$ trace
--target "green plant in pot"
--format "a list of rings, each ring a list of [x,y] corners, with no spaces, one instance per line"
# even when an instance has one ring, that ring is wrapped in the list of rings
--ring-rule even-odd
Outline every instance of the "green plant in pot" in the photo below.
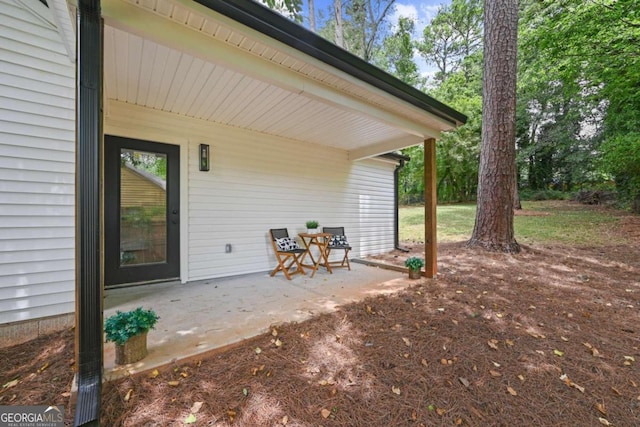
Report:
[[[425,264],[423,259],[418,257],[410,257],[405,260],[405,265],[409,270],[409,277],[412,279],[417,279],[421,277],[421,269]]]
[[[154,328],[159,318],[159,316],[152,309],[146,310],[141,307],[139,307],[134,310],[125,312],[120,311],[106,319],[104,329],[107,341],[114,342],[116,347],[116,364],[120,365],[137,362],[147,355],[147,335],[148,331]]]
[[[317,220],[308,220],[310,221],[306,221],[306,226],[308,234],[309,233],[316,233],[319,224]]]

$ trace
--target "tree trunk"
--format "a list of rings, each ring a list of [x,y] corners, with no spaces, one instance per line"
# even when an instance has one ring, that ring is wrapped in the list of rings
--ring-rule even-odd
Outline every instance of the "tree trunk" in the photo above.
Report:
[[[518,173],[517,164],[516,166],[515,175],[514,196],[514,204],[513,209],[516,210],[522,210],[521,200],[520,200],[518,188]]]
[[[342,10],[342,0],[334,0],[334,11],[336,20],[335,25],[335,44],[340,47],[344,48],[344,35],[343,31]]]
[[[314,0],[308,0],[309,20],[309,27],[311,31],[315,33],[316,31],[315,13]]]
[[[518,4],[516,0],[494,0],[485,2],[485,21],[483,83],[483,120],[476,218],[472,236],[467,245],[481,247],[488,250],[515,253],[521,250],[515,239],[514,234],[515,154],[515,143],[516,85]]]

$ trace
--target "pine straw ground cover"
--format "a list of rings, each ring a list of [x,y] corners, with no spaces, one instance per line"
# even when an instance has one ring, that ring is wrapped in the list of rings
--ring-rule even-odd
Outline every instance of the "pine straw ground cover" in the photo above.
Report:
[[[419,279],[413,287],[399,294],[363,300],[304,322],[271,326],[271,331],[232,347],[103,385],[102,425],[109,426],[450,426],[640,426],[640,288],[639,217],[622,218],[607,247],[526,246],[519,255],[492,254],[464,248],[462,243],[441,245],[438,280]],[[73,349],[73,332],[69,331],[0,351],[2,362],[0,404],[64,404],[71,425],[73,409],[69,404]],[[616,243],[615,233],[634,236],[634,242]],[[408,255],[397,253],[382,258],[399,263]]]

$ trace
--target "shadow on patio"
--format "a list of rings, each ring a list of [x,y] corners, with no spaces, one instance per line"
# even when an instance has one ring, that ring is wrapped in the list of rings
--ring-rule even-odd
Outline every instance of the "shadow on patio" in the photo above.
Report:
[[[192,282],[183,285],[178,282],[171,282],[109,290],[105,291],[104,312],[105,319],[117,310],[126,311],[141,306],[154,309],[160,317],[158,324],[148,335],[148,357],[134,364],[125,366],[115,366],[115,349],[113,343],[106,343],[104,353],[104,379],[109,380],[122,376],[146,370],[232,344],[267,331],[270,325],[305,320],[316,314],[333,310],[336,306],[362,299],[368,296],[391,293],[415,283],[403,273],[354,263],[351,271],[344,269],[334,269],[333,275],[321,268],[313,278],[307,276],[296,276],[290,281],[280,274],[270,278],[268,272]]]

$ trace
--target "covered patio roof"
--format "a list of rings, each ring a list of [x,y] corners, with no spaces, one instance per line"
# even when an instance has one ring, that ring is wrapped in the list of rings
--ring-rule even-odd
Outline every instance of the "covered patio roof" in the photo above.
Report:
[[[282,137],[346,150],[350,160],[357,160],[419,144],[465,122],[465,116],[257,3],[247,1],[198,0],[105,0],[101,2],[104,21],[104,83],[105,117],[108,123],[109,111],[119,102]],[[69,25],[60,25],[61,36],[69,38]],[[57,11],[65,0],[52,0]]]

